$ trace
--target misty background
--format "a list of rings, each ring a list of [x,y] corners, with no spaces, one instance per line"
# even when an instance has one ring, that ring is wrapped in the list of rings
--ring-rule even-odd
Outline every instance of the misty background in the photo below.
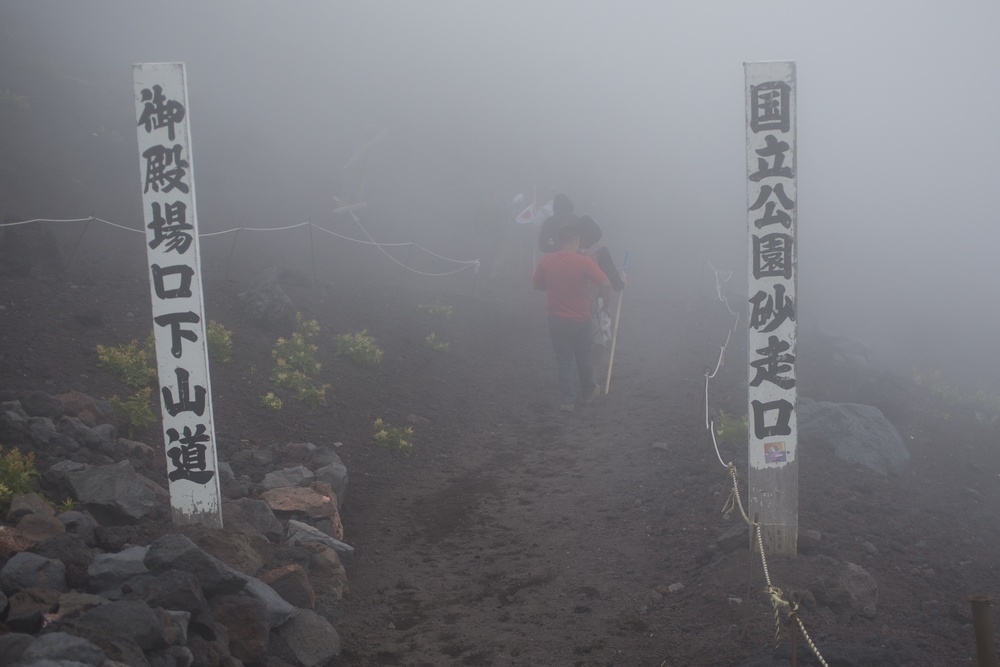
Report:
[[[996,326],[996,259],[1000,238],[995,194],[1000,176],[999,4],[992,2],[569,2],[174,2],[5,0],[0,6],[0,88],[31,102],[23,130],[4,132],[0,152],[0,216],[73,217],[95,215],[139,228],[141,217],[131,64],[181,61],[187,66],[198,210],[203,232],[240,226],[279,226],[304,221],[329,223],[345,165],[371,126],[389,130],[372,152],[365,195],[370,232],[382,241],[411,240],[468,259],[478,211],[490,196],[569,194],[578,211],[600,219],[614,256],[629,250],[631,289],[661,296],[665,308],[680,294],[710,294],[711,264],[736,273],[730,289],[745,296],[747,243],[743,62],[792,59],[798,68],[799,327],[857,338],[873,347],[873,356],[904,370],[940,371],[952,382],[1000,389],[1000,362],[993,350]],[[39,155],[58,160],[60,150],[70,150],[88,169],[42,171]],[[73,138],[60,148],[45,143],[45,134],[60,131]]]

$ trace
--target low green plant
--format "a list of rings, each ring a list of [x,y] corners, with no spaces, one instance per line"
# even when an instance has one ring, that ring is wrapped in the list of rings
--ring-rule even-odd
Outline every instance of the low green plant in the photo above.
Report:
[[[384,353],[377,345],[375,340],[365,329],[356,333],[339,334],[335,337],[338,355],[347,356],[357,363],[365,365],[376,365],[380,363]]]
[[[279,365],[291,370],[299,371],[304,374],[311,377],[317,374],[321,367],[315,356],[319,347],[310,341],[319,334],[320,328],[315,320],[304,320],[299,312],[296,317],[297,327],[289,339],[279,337],[276,342],[275,348],[272,352],[273,357]]]
[[[316,320],[305,320],[297,313],[297,327],[289,339],[278,338],[275,348],[272,352],[276,365],[270,378],[281,387],[293,391],[293,397],[306,403],[313,408],[325,403],[325,391],[330,388],[329,384],[318,385],[312,380],[322,367],[316,358],[318,346],[311,342],[320,332],[320,328]],[[267,407],[277,410],[282,409],[280,399],[269,400],[266,396],[261,399]],[[272,392],[267,396],[274,396]]]
[[[432,332],[425,339],[426,346],[435,351],[448,351],[450,344],[437,338],[436,334]]]
[[[216,361],[224,363],[228,362],[232,360],[232,332],[225,328],[225,326],[216,321],[210,321],[207,331],[207,347],[210,358]]]
[[[451,317],[453,313],[453,309],[451,306],[445,305],[436,301],[431,304],[418,305],[419,309],[430,314],[446,318],[446,319]]]
[[[112,396],[110,401],[116,412],[127,425],[128,437],[132,438],[136,427],[143,428],[155,422],[157,418],[150,407],[151,387],[146,386],[130,397],[123,400],[116,396]]]
[[[412,449],[413,444],[412,441],[413,431],[412,427],[394,427],[385,423],[381,418],[377,418],[374,423],[376,431],[374,435],[374,441],[381,446],[385,447],[398,452],[409,453]]]
[[[26,493],[33,491],[32,483],[39,475],[34,464],[34,453],[29,451],[26,455],[15,447],[5,452],[0,444],[0,510],[6,513],[13,494]]]
[[[981,424],[994,426],[1000,422],[1000,396],[992,392],[982,388],[974,393],[966,393],[948,383],[941,372],[921,373],[914,371],[913,378],[915,384],[927,390],[930,395],[937,401],[939,409],[956,410],[960,408],[971,410],[975,420]],[[949,413],[942,410],[941,415],[948,419]]]
[[[60,503],[55,505],[57,513],[63,513],[67,512],[74,511],[75,507],[75,500],[71,497],[67,497]]]
[[[268,393],[260,397],[262,405],[268,409],[275,411],[279,411],[283,408],[283,403],[280,398],[276,396],[273,392],[268,392]]]
[[[144,387],[157,380],[157,374],[155,360],[155,346],[149,341],[142,347],[137,340],[133,339],[129,343],[116,346],[105,346],[100,344],[96,346],[99,367],[116,375],[126,384],[133,387]]]
[[[736,417],[727,413],[722,411],[714,422],[714,427],[717,441],[721,443],[738,444],[745,444],[747,440],[747,431],[748,427],[747,416]]]

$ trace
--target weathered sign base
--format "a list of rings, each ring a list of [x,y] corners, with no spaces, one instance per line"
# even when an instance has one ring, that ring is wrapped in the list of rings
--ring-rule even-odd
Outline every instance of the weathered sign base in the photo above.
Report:
[[[798,459],[779,468],[749,468],[749,488],[760,490],[750,495],[750,516],[760,524],[761,536],[766,554],[797,555],[798,521],[797,505],[798,491]]]

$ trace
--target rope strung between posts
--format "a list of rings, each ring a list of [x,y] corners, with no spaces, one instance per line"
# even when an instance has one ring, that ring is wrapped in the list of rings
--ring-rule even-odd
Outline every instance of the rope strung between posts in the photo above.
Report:
[[[720,272],[709,262],[709,266],[713,271],[715,279],[716,292],[719,299],[726,305],[727,309],[734,317],[733,327],[729,330],[724,343],[721,347],[718,360],[715,369],[710,373],[706,371],[705,376],[704,404],[705,412],[705,427],[709,430],[718,460],[723,467],[730,466],[722,458],[718,445],[714,429],[714,421],[710,420],[709,405],[709,381],[716,376],[724,362],[725,352],[732,335],[737,329],[740,317],[738,312],[734,312],[730,306],[722,290],[722,284],[727,283],[733,274],[732,270],[720,283]]]
[[[447,257],[434,252],[417,242],[384,243],[375,241],[362,226],[355,213],[351,209],[350,213],[369,240],[358,239],[333,232],[308,221],[275,228],[239,227],[214,232],[200,233],[198,238],[205,238],[235,233],[242,231],[257,232],[284,231],[309,226],[335,237],[358,244],[376,247],[391,260],[408,271],[421,275],[433,277],[447,276],[459,273],[471,267],[478,273],[481,264],[480,260],[460,260]],[[460,268],[446,272],[434,273],[417,270],[401,262],[383,249],[390,247],[404,247],[417,248],[438,259],[462,265]],[[21,221],[0,223],[0,228],[17,226],[37,222],[65,223],[97,221],[122,230],[143,234],[145,230],[132,228],[97,217],[92,216],[86,218],[64,219],[47,219],[39,218]],[[343,207],[348,210],[353,207]]]
[[[479,260],[466,261],[456,260],[447,260],[465,264],[460,268],[452,271],[441,273],[428,273],[416,270],[399,261],[382,248],[366,230],[355,213],[352,211],[349,213],[359,228],[372,244],[376,245],[383,254],[395,263],[407,270],[421,275],[432,276],[445,276],[460,272],[471,266],[475,266],[478,274]],[[421,247],[419,244],[414,243],[410,246]]]
[[[705,419],[718,460],[727,470],[732,482],[732,490],[722,509],[724,515],[730,515],[736,508],[752,532],[751,551],[752,558],[754,537],[758,548],[765,577],[767,595],[774,611],[775,633],[775,649],[780,641],[780,615],[782,610],[786,610],[789,622],[794,621],[812,652],[823,667],[829,667],[811,638],[798,615],[798,605],[793,601],[789,601],[780,589],[773,586],[764,548],[760,524],[749,517],[743,504],[739,489],[737,468],[734,462],[726,463],[720,452],[714,428],[714,421],[709,419],[709,380],[715,377],[723,364],[726,349],[739,323],[739,314],[731,309],[721,287],[732,277],[732,270],[720,282],[720,272],[709,263],[715,275],[716,291],[718,297],[726,306],[735,319],[733,326],[729,331],[721,348],[718,361],[714,370],[705,374]]]

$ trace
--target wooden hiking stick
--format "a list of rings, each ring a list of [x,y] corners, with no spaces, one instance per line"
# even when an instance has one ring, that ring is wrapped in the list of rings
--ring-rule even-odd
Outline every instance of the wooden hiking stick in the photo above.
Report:
[[[611,346],[608,369],[604,390],[604,395],[608,394],[609,390],[615,352],[617,335],[624,292],[624,290],[619,294],[612,334]],[[626,282],[626,277],[625,272],[627,267],[629,256],[627,251],[624,257],[621,274],[622,280]]]

